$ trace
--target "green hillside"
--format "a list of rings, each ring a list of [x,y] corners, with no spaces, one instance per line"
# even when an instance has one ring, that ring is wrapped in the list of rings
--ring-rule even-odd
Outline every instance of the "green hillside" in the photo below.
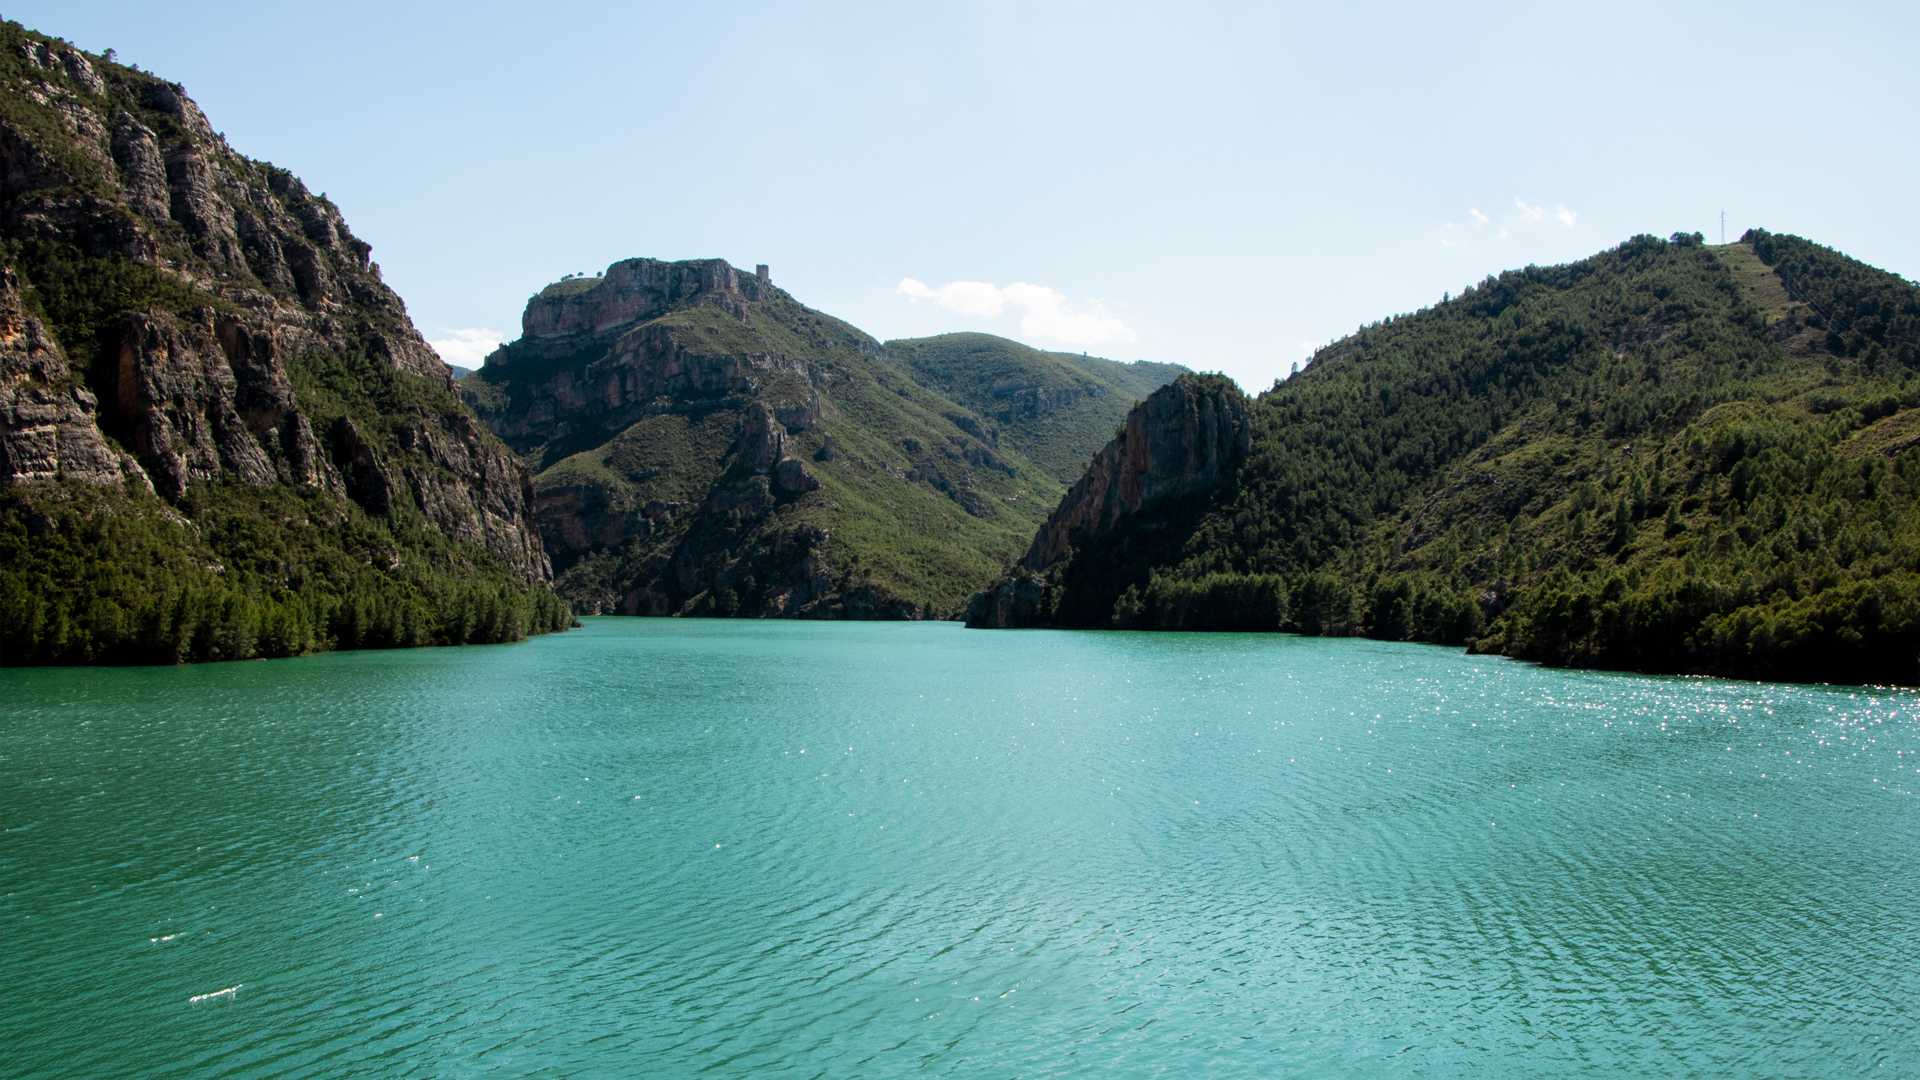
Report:
[[[1706,247],[1699,236],[1641,237],[1582,262],[1502,273],[1432,308],[1375,324],[1319,352],[1305,371],[1257,399],[1254,449],[1235,477],[1204,505],[1156,515],[1157,540],[1088,536],[1052,575],[1056,623],[1188,628],[1273,628],[1462,644],[1556,664],[1817,679],[1913,681],[1920,676],[1920,301],[1915,285],[1799,238],[1754,231],[1732,246]]]
[[[1041,466],[1063,483],[1071,483],[1085,468],[1090,455],[1106,442],[1132,405],[1187,370],[1179,365],[1144,361],[1125,363],[1080,354],[1044,351],[987,333],[956,333],[918,339],[899,339],[886,342],[887,351],[904,359],[916,379],[996,423],[1006,444]]]

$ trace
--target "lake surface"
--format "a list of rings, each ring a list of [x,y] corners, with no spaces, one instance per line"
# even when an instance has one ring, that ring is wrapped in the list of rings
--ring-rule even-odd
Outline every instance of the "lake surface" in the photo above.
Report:
[[[530,1075],[1024,1076],[1914,1076],[1920,1069],[1920,694],[1558,672],[1436,648],[1278,636],[966,631],[956,626],[590,619],[584,630],[510,646],[355,654],[174,669],[0,671],[0,1073],[9,1076]]]

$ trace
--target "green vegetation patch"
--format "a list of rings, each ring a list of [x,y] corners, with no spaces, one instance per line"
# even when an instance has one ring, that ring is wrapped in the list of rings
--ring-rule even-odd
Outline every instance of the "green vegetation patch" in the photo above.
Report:
[[[1044,351],[984,333],[957,333],[919,339],[903,339],[886,342],[887,353],[902,358],[914,379],[981,415],[999,434],[1009,448],[1031,459],[1064,484],[1073,483],[1134,405],[1187,370],[1178,365],[1148,362],[1123,363],[1082,354]]]
[[[1920,681],[1920,406],[1915,286],[1805,241],[1753,232],[1749,252],[1642,237],[1581,263],[1503,273],[1434,308],[1375,324],[1323,350],[1304,372],[1259,399],[1254,453],[1232,485],[1189,522],[1173,507],[1099,548],[1079,552],[1058,574],[1061,623],[1196,628],[1269,628],[1463,644],[1554,664],[1832,680]],[[1810,350],[1798,319],[1822,323]]]
[[[572,616],[545,586],[531,586],[432,529],[394,524],[370,517],[345,500],[320,491],[221,484],[198,484],[186,507],[177,509],[145,492],[39,481],[0,492],[0,661],[10,665],[44,663],[167,663],[288,656],[334,649],[509,641],[565,627]]]
[[[537,299],[561,299],[584,294],[599,286],[605,279],[601,275],[568,277],[548,285],[537,294]]]

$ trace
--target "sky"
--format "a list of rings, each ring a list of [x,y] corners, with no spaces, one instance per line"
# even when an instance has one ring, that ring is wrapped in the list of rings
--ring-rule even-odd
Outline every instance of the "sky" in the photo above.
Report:
[[[470,367],[517,330],[526,298],[549,281],[636,255],[770,264],[776,285],[882,339],[980,329],[1045,347],[1223,371],[1258,392],[1326,342],[1509,268],[1579,259],[1641,233],[1697,232],[1734,239],[1750,225],[1806,236],[1913,279],[1920,276],[1919,4],[1212,4],[1203,3],[703,4],[138,2],[14,0],[5,16],[181,82],[238,151],[288,168],[335,201],[445,360]]]

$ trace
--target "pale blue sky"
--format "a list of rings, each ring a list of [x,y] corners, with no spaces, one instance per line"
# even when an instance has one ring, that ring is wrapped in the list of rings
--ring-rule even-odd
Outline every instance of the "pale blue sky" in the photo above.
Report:
[[[1311,348],[1377,317],[1422,306],[1502,268],[1578,258],[1640,232],[1717,231],[1722,207],[1730,238],[1751,224],[1803,234],[1910,277],[1920,275],[1920,222],[1911,210],[1920,174],[1920,19],[1914,4],[1494,4],[1317,5],[937,4],[222,3],[14,2],[5,15],[183,82],[237,149],[290,168],[341,206],[430,340],[484,328],[515,336],[526,295],[549,280],[635,255],[765,262],[796,297],[884,338],[972,328],[1113,357],[1177,360],[1262,389]]]

